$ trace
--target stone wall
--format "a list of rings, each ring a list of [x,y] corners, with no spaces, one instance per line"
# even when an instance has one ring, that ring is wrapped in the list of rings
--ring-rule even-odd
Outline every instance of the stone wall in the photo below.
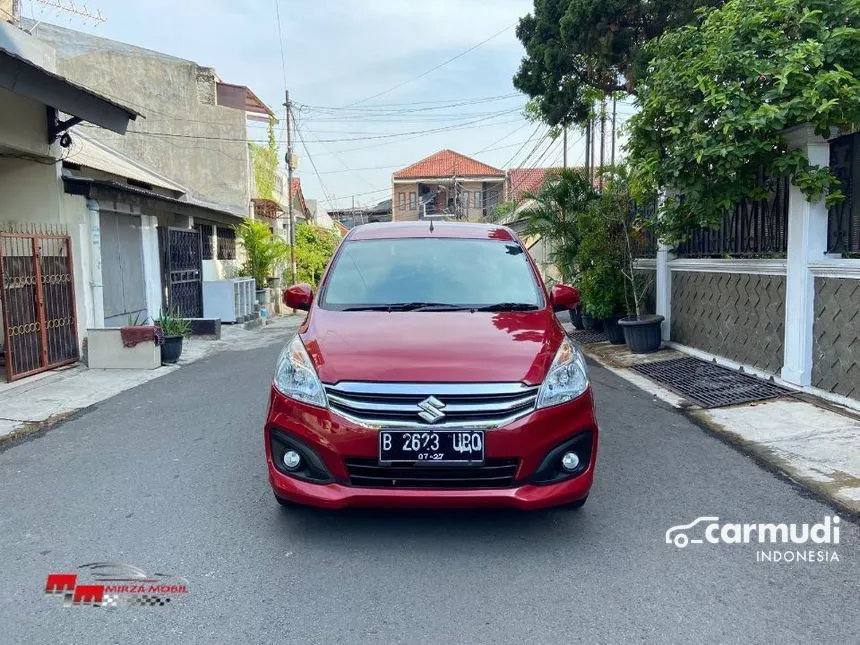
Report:
[[[676,342],[742,363],[751,365],[774,374],[780,374],[783,363],[785,304],[785,276],[731,273],[673,271],[671,283],[672,312],[671,317],[671,339]]]
[[[815,320],[813,334],[813,359],[812,386],[855,399],[860,399],[860,280],[844,278],[815,278]]]

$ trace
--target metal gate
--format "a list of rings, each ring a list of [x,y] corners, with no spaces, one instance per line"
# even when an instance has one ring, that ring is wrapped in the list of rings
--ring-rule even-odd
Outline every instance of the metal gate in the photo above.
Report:
[[[7,380],[12,381],[79,360],[72,257],[70,236],[56,232],[46,233],[16,233],[0,232],[0,305],[3,319],[5,368]]]
[[[164,257],[165,284],[167,285],[167,305],[172,314],[187,318],[202,318],[202,244],[200,231],[193,229],[167,228],[165,232]]]

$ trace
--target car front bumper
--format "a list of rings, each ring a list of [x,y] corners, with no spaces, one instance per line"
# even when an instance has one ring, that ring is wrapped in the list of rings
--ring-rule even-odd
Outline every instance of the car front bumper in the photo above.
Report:
[[[377,488],[351,485],[345,458],[377,459],[378,455],[378,430],[358,425],[332,412],[289,399],[272,389],[265,431],[265,441],[269,478],[274,494],[280,498],[294,503],[332,509],[352,507],[473,508],[502,507],[531,510],[567,504],[583,499],[589,492],[593,482],[598,434],[590,389],[574,401],[561,405],[536,411],[506,426],[485,430],[485,459],[518,459],[513,485],[502,488],[407,488],[393,487]],[[536,484],[529,480],[550,451],[584,432],[591,432],[591,449],[587,466],[575,476],[554,483]],[[316,454],[330,476],[329,481],[322,483],[295,477],[276,467],[273,461],[272,433],[296,439]]]

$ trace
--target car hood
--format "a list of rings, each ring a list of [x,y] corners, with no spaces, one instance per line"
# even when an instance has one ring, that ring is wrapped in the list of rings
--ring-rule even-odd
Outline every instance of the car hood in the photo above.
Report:
[[[345,381],[432,382],[521,382],[537,386],[543,380],[565,333],[549,309],[530,312],[348,312],[324,310],[314,308],[300,329],[300,335],[322,381],[329,384]]]

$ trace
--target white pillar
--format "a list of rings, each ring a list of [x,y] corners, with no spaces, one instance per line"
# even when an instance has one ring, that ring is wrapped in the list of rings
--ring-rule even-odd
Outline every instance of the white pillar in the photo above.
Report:
[[[146,290],[146,303],[148,317],[154,319],[159,315],[162,304],[161,266],[160,268],[157,222],[157,216],[141,215],[141,233],[143,265]]]
[[[671,340],[671,273],[668,262],[675,257],[670,252],[670,247],[659,239],[656,257],[655,288],[656,301],[655,308],[655,313],[664,317],[661,329],[662,338],[665,342]],[[665,203],[666,199],[675,193],[667,188],[659,197],[659,208]]]
[[[809,263],[824,260],[826,252],[828,213],[823,198],[810,203],[798,188],[791,184],[789,196],[785,319],[784,362],[781,375],[784,380],[800,386],[810,386],[813,360],[814,279],[809,270]],[[829,167],[829,142],[816,134],[809,125],[789,129],[784,136],[790,148],[805,151],[812,166]]]
[[[656,257],[656,298],[655,313],[664,317],[661,331],[663,340],[667,341],[671,340],[670,336],[671,324],[671,273],[668,263],[671,259],[669,246],[659,241]]]
[[[90,288],[92,304],[92,328],[104,328],[104,303],[102,273],[102,260],[100,226],[100,207],[98,201],[94,199],[86,199],[89,221],[90,255],[91,256],[90,271]]]

